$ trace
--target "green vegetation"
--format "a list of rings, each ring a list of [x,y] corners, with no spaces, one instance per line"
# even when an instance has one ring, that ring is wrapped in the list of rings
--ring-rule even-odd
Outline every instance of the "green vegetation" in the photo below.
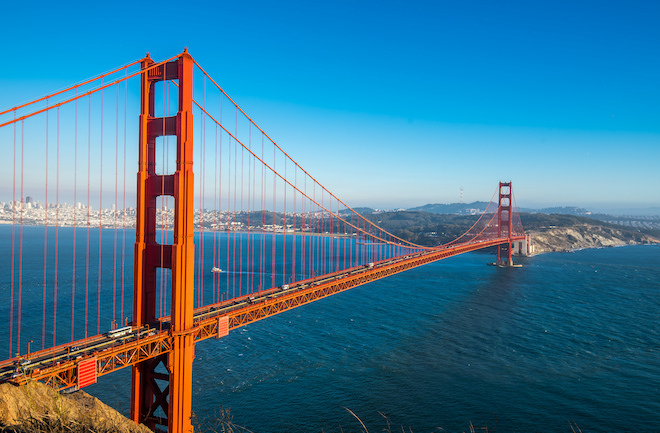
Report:
[[[467,231],[478,219],[480,215],[465,215],[443,214],[415,211],[399,211],[365,215],[366,218],[394,235],[411,242],[426,246],[440,245],[451,241],[457,238]],[[660,230],[654,229],[633,228],[616,224],[600,221],[589,217],[560,214],[528,213],[520,213],[521,221],[525,231],[542,231],[553,228],[562,228],[594,226],[600,227],[613,234],[613,229],[621,232],[627,240],[641,241],[641,235],[648,235],[653,237],[660,238]]]
[[[380,227],[396,236],[419,245],[432,246],[447,243],[457,238],[467,231],[478,219],[479,215],[466,215],[442,214],[414,211],[400,211],[396,212],[385,212],[365,216]]]
[[[461,214],[466,215],[470,214],[472,210],[476,210],[479,213],[484,211],[490,203],[487,202],[477,201],[472,203],[463,203],[441,204],[428,204],[410,209],[408,210],[434,213],[439,214]]]
[[[660,229],[633,228],[612,223],[606,222],[589,217],[560,214],[528,213],[520,213],[523,226],[526,230],[540,231],[551,228],[562,228],[588,225],[589,226],[599,226],[608,229],[617,230],[627,235],[631,239],[638,239],[640,234],[656,237],[660,237]]]

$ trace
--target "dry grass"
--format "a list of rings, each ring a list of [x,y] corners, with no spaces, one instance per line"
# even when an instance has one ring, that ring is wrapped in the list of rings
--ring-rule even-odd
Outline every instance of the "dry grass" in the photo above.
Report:
[[[388,417],[382,412],[378,412],[383,418],[386,425],[381,431],[389,433],[413,433],[413,429],[409,426],[407,427],[403,426],[393,427],[392,423]],[[479,432],[490,433],[495,433],[495,427],[489,427],[486,421],[483,426],[475,427],[471,421],[469,424],[469,433],[475,433]],[[350,413],[355,418],[361,427],[360,433],[370,433],[366,425],[353,411],[345,407],[344,409]],[[440,427],[436,427],[436,431],[446,431]],[[574,433],[581,433],[578,428],[578,432],[574,430]],[[344,433],[343,427],[339,429],[343,433]]]
[[[63,421],[63,419],[46,417],[41,419],[35,418],[29,418],[21,421],[21,423],[13,426],[6,426],[0,427],[0,432],[5,433],[118,433],[120,429],[110,427],[106,428],[96,429],[92,427],[87,423],[82,423],[74,421]]]
[[[235,424],[230,409],[225,409],[221,406],[212,418],[204,419],[198,419],[194,413],[192,416],[192,425],[193,423],[195,433],[252,433],[249,429]]]

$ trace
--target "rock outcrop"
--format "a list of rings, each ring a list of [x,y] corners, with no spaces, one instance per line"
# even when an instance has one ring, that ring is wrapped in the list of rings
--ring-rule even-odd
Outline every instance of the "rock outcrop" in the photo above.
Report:
[[[596,225],[582,224],[569,227],[552,227],[536,230],[530,232],[535,254],[547,252],[562,252],[580,249],[610,247],[626,245],[645,244],[660,243],[660,239],[648,235]]]

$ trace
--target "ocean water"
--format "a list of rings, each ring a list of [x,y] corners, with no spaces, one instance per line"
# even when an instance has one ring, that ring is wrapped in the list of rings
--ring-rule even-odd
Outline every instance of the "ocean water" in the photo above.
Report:
[[[485,254],[467,254],[397,275],[233,331],[228,337],[199,344],[195,352],[193,409],[199,421],[215,417],[219,407],[230,408],[234,423],[256,432],[362,431],[360,425],[347,409],[355,413],[370,431],[381,431],[390,422],[394,428],[411,428],[413,432],[468,431],[470,423],[494,431],[519,432],[542,431],[571,431],[571,423],[584,431],[621,431],[656,432],[660,430],[660,338],[657,321],[660,314],[660,248],[652,245],[549,254],[518,260],[524,268],[504,269],[485,266],[490,257]],[[96,385],[92,392],[123,410],[128,410],[126,378],[120,387],[114,376]]]
[[[6,324],[6,332],[0,334],[0,355],[10,359],[18,352],[27,354],[27,342],[31,341],[31,351],[38,350],[99,334],[130,321],[132,312],[133,258],[135,233],[132,229],[52,227],[0,225],[0,321]],[[382,259],[407,254],[409,250],[396,246],[387,246],[350,237],[304,235],[288,236],[264,232],[244,233],[197,232],[195,236],[194,306],[201,306],[289,283]],[[156,314],[160,317],[169,315],[171,274],[168,269],[156,272]],[[172,233],[158,231],[157,242],[172,243]],[[223,273],[211,273],[211,267],[222,268]]]
[[[464,432],[487,425],[489,431],[523,432],[538,431],[572,431],[571,424],[583,431],[660,432],[660,246],[630,246],[541,255],[517,260],[523,268],[503,269],[484,265],[493,257],[482,252],[462,255],[399,274],[232,331],[227,338],[202,342],[195,347],[193,410],[198,421],[209,421],[222,409],[230,409],[233,422],[254,432],[316,432],[363,431],[350,409],[372,432],[384,430],[390,422],[393,430]],[[104,377],[85,390],[125,413],[129,410],[130,371],[124,370]]]
[[[239,330],[226,339],[199,347],[195,369],[195,411],[206,416],[219,404],[231,408],[235,422],[256,432],[289,431],[360,431],[359,424],[345,408],[352,410],[373,432],[386,427],[382,412],[394,426],[410,427],[414,432],[445,431],[467,431],[469,423],[498,431],[570,431],[569,422],[574,422],[583,431],[660,431],[660,339],[657,322],[660,313],[660,248],[649,246],[580,251],[572,254],[550,254],[519,261],[525,267],[505,270],[483,265],[489,257],[483,254],[472,254],[439,262],[378,282]]]

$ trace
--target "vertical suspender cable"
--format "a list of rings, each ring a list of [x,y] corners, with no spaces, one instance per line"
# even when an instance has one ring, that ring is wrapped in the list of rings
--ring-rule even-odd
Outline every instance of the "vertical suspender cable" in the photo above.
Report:
[[[354,215],[352,211],[350,214],[350,224],[349,233],[350,235],[348,249],[348,256],[349,267],[354,267],[354,252],[356,240],[354,236],[355,231],[354,226]]]
[[[75,116],[74,125],[74,171],[73,194],[73,236],[72,259],[72,284],[71,317],[71,341],[74,341],[75,317],[75,294],[76,272],[76,243],[77,221],[77,170],[78,120],[78,103],[77,99],[74,104],[74,118]],[[76,96],[77,94],[77,88],[76,90]]]
[[[308,201],[308,223],[310,236],[308,242],[307,251],[308,249],[308,268],[307,273],[310,278],[314,276],[314,265],[313,261],[315,256],[314,254],[315,242],[315,206],[314,199]]]
[[[348,241],[347,236],[347,226],[346,222],[343,222],[343,232],[342,230],[343,236],[343,268],[346,269],[347,267],[347,245]],[[339,202],[338,204],[338,210],[339,208]],[[350,266],[350,260],[349,263],[349,268]]]
[[[201,147],[202,153],[202,159],[200,162],[201,169],[200,170],[202,174],[200,181],[202,189],[201,206],[200,212],[201,214],[201,226],[200,230],[201,238],[201,254],[202,252],[200,263],[201,267],[200,276],[200,291],[199,306],[204,305],[204,269],[205,249],[206,239],[205,235],[206,217],[205,192],[206,194],[206,128],[206,118],[204,113],[200,113],[200,117],[202,120],[202,131],[201,135],[202,141]],[[204,77],[204,105],[206,110],[206,77]]]
[[[203,121],[204,123],[203,115],[200,110],[199,125],[200,129],[199,140],[199,177],[201,178],[198,183],[198,187],[199,201],[198,205],[201,213],[203,213],[202,203],[203,189],[203,179],[204,175],[203,170]],[[197,230],[197,239],[198,237],[197,251],[197,306],[200,307],[201,297],[202,275],[202,264],[203,242],[202,236],[203,224],[201,228]],[[202,220],[203,222],[203,215]]]
[[[327,267],[327,273],[333,273],[337,267],[335,253],[336,255],[335,236],[335,220],[336,218],[332,208],[333,205],[332,200],[332,196],[330,193],[328,199],[329,200],[328,209],[327,215],[328,215],[326,228],[327,234],[327,239],[326,241],[328,246],[327,251],[328,256]]]
[[[205,239],[204,235],[205,217],[205,200],[204,202],[206,175],[205,146],[206,146],[205,114],[200,112],[201,127],[200,136],[201,141],[200,148],[200,217],[201,226],[199,230],[199,247],[200,251],[199,260],[198,306],[203,306],[204,284],[204,259]],[[206,76],[203,77],[203,98],[204,110],[206,110]]]
[[[230,275],[233,275],[233,269],[230,268],[230,262],[231,258],[230,251],[230,247],[231,229],[233,221],[233,216],[231,212],[231,146],[232,138],[229,136],[227,147],[227,223],[226,250],[226,285],[227,299],[229,299]]]
[[[301,271],[302,279],[306,279],[308,274],[307,257],[307,236],[303,230],[302,241],[302,266]],[[308,201],[306,197],[307,197],[307,191],[306,187],[307,181],[307,174],[305,174],[303,179],[304,187],[304,193],[305,197],[301,198],[301,207],[302,217],[301,226],[304,231],[305,228],[305,205]]]
[[[241,145],[241,164],[239,172],[240,177],[241,181],[240,192],[240,218],[239,245],[239,268],[240,272],[239,277],[239,296],[243,294],[243,289],[242,285],[243,281],[243,209],[244,181],[244,149]]]
[[[227,246],[225,257],[226,262],[225,269],[225,299],[229,299],[229,230],[230,216],[229,209],[230,211],[229,200],[229,186],[227,186],[227,203],[225,233],[226,234]],[[222,175],[223,169],[222,160],[223,150],[222,152],[223,144],[223,133],[221,130],[220,137],[220,171],[219,175],[220,179],[220,194],[222,194]],[[220,103],[220,121],[223,122],[223,100],[224,98],[221,94]],[[227,176],[229,180],[229,162],[228,163]],[[228,161],[229,161],[229,146],[227,144],[228,156]],[[226,185],[230,185],[228,180]]]
[[[45,142],[46,144],[45,157],[46,161],[45,170],[45,196],[44,231],[44,259],[43,280],[43,284],[42,331],[42,351],[45,347],[45,327],[46,319],[45,315],[46,307],[46,290],[47,282],[46,278],[47,274],[47,253],[48,205],[48,144],[49,140],[48,133],[49,127],[48,122],[49,118],[47,110],[46,115],[46,138]],[[48,98],[45,103],[48,107]],[[20,348],[20,337],[19,339],[19,350]],[[22,202],[21,204],[21,210],[22,208]],[[21,201],[23,200],[21,196]]]
[[[260,289],[263,290],[265,285],[265,229],[264,231],[265,218],[265,166],[261,164],[261,183],[260,206],[260,214],[261,218],[260,229]],[[262,132],[261,153],[261,160],[264,161],[264,136]]]
[[[244,236],[246,239],[246,252],[245,257],[246,269],[245,286],[246,294],[252,294],[254,291],[252,285],[253,259],[255,248],[253,240],[252,226],[254,219],[252,201],[252,161],[251,154],[248,152],[243,171],[247,171],[246,177],[247,181],[246,192],[246,207]],[[251,125],[248,125],[248,150],[251,150]]]
[[[257,165],[256,162],[256,158],[252,157],[252,209],[253,213],[252,222],[252,226],[255,227],[257,223],[256,220],[256,215],[255,213],[257,208],[256,201],[256,169]],[[254,281],[255,269],[254,256],[256,252],[256,236],[253,231],[251,236],[252,238],[253,251],[252,254],[252,263],[251,286],[254,292]]]
[[[127,132],[127,124],[126,120],[127,114],[127,79],[126,81],[127,72],[125,69],[124,92],[124,132],[123,173],[123,188],[122,211],[122,267],[121,290],[121,297],[120,320],[123,327],[124,317],[125,282],[125,267],[126,245],[125,246],[126,238],[126,168]]]
[[[238,164],[239,160],[238,149],[239,142],[235,137],[234,142],[234,159],[233,174],[234,178],[233,187],[233,207],[234,225],[232,230],[233,234],[232,243],[233,259],[234,275],[232,283],[234,293],[233,297],[241,296],[241,291],[242,275],[243,271],[242,266],[242,255],[241,257],[242,247],[241,227],[242,221],[242,197],[239,201],[239,192],[242,192],[242,172],[241,168]],[[235,112],[235,131],[234,136],[237,137],[237,128],[238,116]]]
[[[227,300],[230,297],[229,292],[231,286],[233,291],[233,282],[235,278],[233,263],[233,256],[231,253],[231,248],[234,234],[233,231],[235,219],[235,209],[232,208],[232,147],[233,140],[231,136],[228,137],[227,152],[227,233],[227,249],[226,253],[227,267]]]
[[[275,154],[276,150],[273,146],[273,199],[272,222],[272,228],[271,257],[271,287],[275,287],[275,265],[276,245],[275,228],[277,219],[276,212],[276,158]]]
[[[253,292],[250,286],[251,264],[251,244],[250,240],[251,236],[250,229],[250,209],[251,211],[250,200],[251,196],[250,191],[251,172],[250,155],[248,155],[247,162],[247,217],[246,230],[244,230],[247,236],[246,272],[246,294],[250,294]],[[248,145],[251,149],[251,124],[248,124]]]
[[[15,214],[16,192],[16,123],[14,123],[13,128],[13,176],[12,199],[12,242],[11,265],[10,290],[10,312],[9,335],[9,354],[8,358],[12,358],[13,338],[13,323],[14,301],[15,266],[15,253],[16,249],[15,244]],[[14,110],[14,121],[16,118],[16,110]]]
[[[218,231],[220,227],[220,224],[217,200],[218,200],[218,194],[217,190],[218,186],[218,127],[216,123],[215,128],[214,157],[214,219],[217,224],[213,234],[213,268],[218,267],[217,254],[217,249]],[[217,273],[212,273],[212,288],[213,292],[212,301],[214,303],[218,302],[216,299],[217,280],[218,282]]]
[[[115,190],[113,215],[114,217],[114,240],[113,263],[113,306],[112,319],[113,327],[116,323],[116,311],[117,265],[117,225],[118,221],[117,217],[118,201],[118,175],[119,153],[119,84],[116,87],[116,114],[115,137]]]
[[[57,111],[56,145],[56,197],[55,220],[55,247],[54,280],[54,297],[53,312],[54,310],[53,319],[53,346],[56,346],[56,335],[57,323],[56,319],[57,315],[58,267],[59,255],[58,247],[59,237],[59,151],[60,119],[60,109],[58,106]]]
[[[296,275],[296,258],[297,260],[296,251],[296,232],[297,226],[296,222],[297,218],[297,201],[296,203],[297,193],[296,188],[298,188],[297,181],[297,167],[294,166],[294,184],[296,187],[293,191],[293,224],[292,229],[293,233],[292,250],[292,271],[293,281],[297,280]]]
[[[314,277],[316,268],[315,264],[316,256],[315,252],[316,246],[316,218],[317,220],[316,209],[315,184],[312,184],[312,188],[313,190],[312,194],[313,198],[309,205],[310,207],[310,229],[311,235],[309,245],[310,252],[309,263],[309,273],[310,277]]]
[[[222,131],[220,131],[219,150],[219,155],[218,186],[218,223],[219,229],[222,216],[222,157],[223,153],[222,150],[222,142],[223,136]],[[220,257],[221,241],[222,237],[219,233],[218,240],[218,264],[220,261]],[[221,298],[220,289],[221,286],[220,281],[220,275],[218,275],[218,293]],[[222,96],[221,98],[221,112],[222,110]],[[227,273],[227,269],[225,266],[225,273]],[[220,267],[220,264],[217,266]]]
[[[87,154],[88,158],[87,165],[88,172],[87,181],[87,213],[86,236],[86,274],[85,281],[86,279],[85,290],[85,328],[84,337],[87,338],[88,334],[88,324],[89,302],[89,264],[90,230],[90,196],[91,174],[91,95],[89,95],[88,100],[88,145]]]
[[[314,182],[313,187],[313,199],[315,203],[314,222],[314,228],[313,232],[315,235],[313,238],[313,258],[314,256],[312,271],[312,276],[319,276],[320,252],[320,245],[319,239],[320,223],[319,219],[321,215],[320,209],[316,200],[316,196],[315,192],[316,188],[316,182]]]
[[[286,244],[287,240],[286,229],[286,213],[287,209],[286,202],[287,195],[286,194],[286,183],[283,183],[284,194],[283,195],[283,201],[284,205],[283,210],[283,241],[282,264],[282,284],[286,284]],[[284,161],[284,178],[287,179],[287,174],[286,159]]]
[[[22,277],[23,271],[22,267],[23,261],[23,212],[21,212],[20,217],[19,252],[19,262],[18,303],[17,314],[18,318],[17,329],[17,338],[19,343],[20,343],[22,309]],[[22,119],[21,124],[21,179],[20,194],[22,198],[24,194],[24,122]],[[20,351],[20,345],[21,344],[17,344],[17,351]]]
[[[325,224],[326,216],[324,198],[324,191],[325,190],[321,189],[321,207],[320,214],[321,218],[320,223],[320,232],[318,237],[320,250],[319,274],[321,275],[326,273],[326,247]]]
[[[233,194],[233,210],[234,222],[236,222],[237,206],[237,195],[238,187],[237,189],[238,179],[237,175],[238,173],[238,169],[237,162],[238,158],[237,149],[238,144],[236,139],[234,139],[234,172],[233,170],[234,177],[234,181],[233,185],[234,189]],[[242,271],[236,268],[236,240],[237,234],[235,228],[236,226],[234,225],[232,230],[233,234],[232,249],[232,255],[233,259],[232,264],[233,269],[232,288],[232,298],[236,298],[236,273]],[[237,116],[235,117],[236,125],[237,130]]]
[[[329,202],[328,209],[329,209],[326,228],[328,235],[326,238],[326,242],[328,246],[327,251],[328,258],[327,263],[327,272],[332,273],[334,269],[334,246],[333,231],[334,217],[332,213],[332,198],[331,196],[328,198]]]
[[[102,170],[103,166],[103,129],[104,93],[102,88],[101,93],[101,104],[100,111],[101,115],[100,120],[100,146],[99,169],[99,226],[98,267],[97,271],[98,275],[97,280],[98,280],[97,291],[97,328],[96,333],[100,335],[100,322],[101,300],[101,274],[102,252],[102,243],[103,201],[103,174]],[[101,78],[101,83],[104,81]]]

